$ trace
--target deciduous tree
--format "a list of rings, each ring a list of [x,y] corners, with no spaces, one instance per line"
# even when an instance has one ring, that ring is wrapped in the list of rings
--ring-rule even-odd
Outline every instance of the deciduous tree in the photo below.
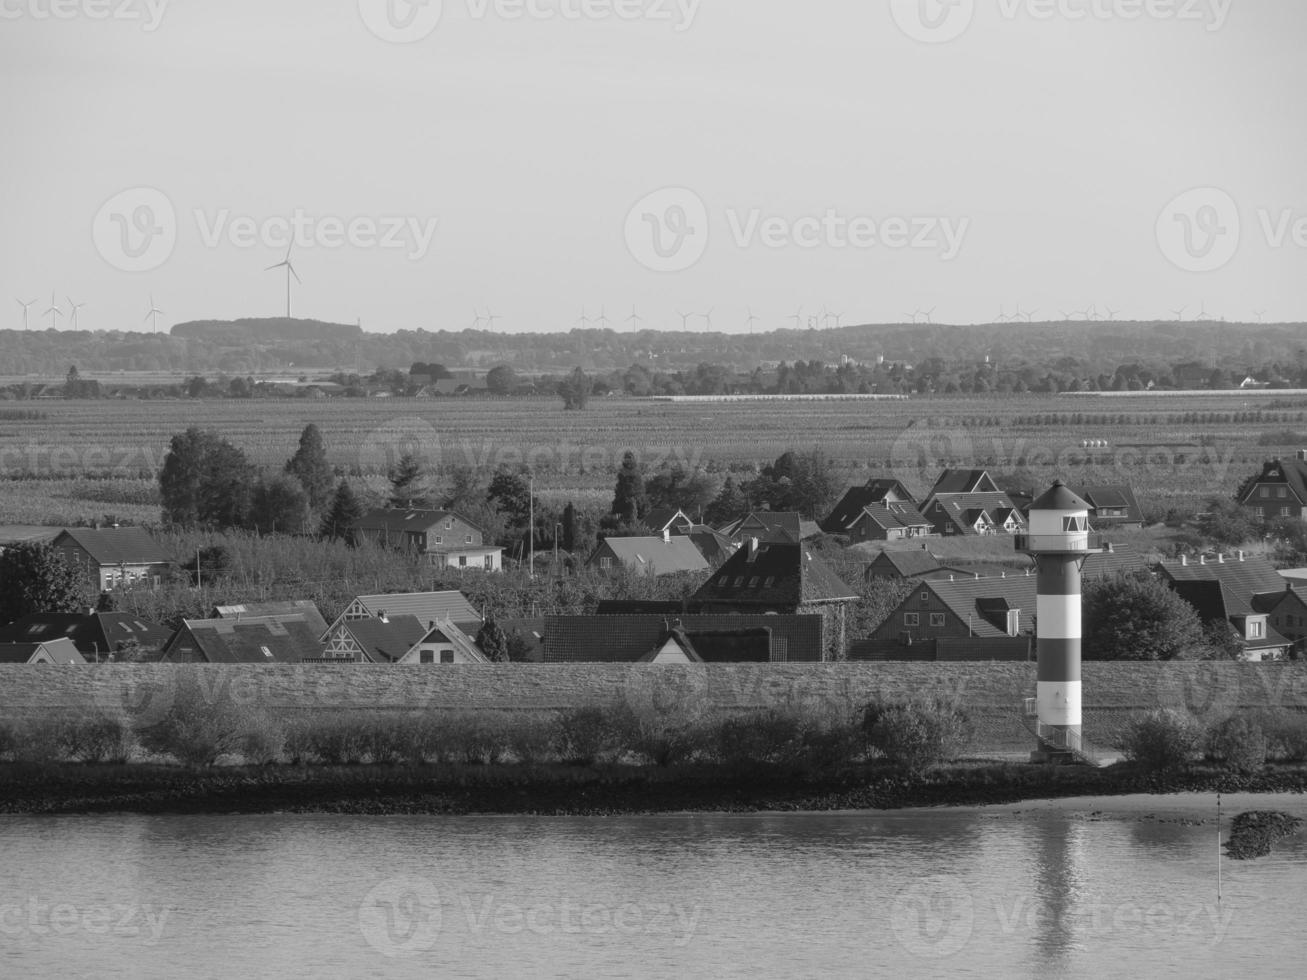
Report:
[[[34,613],[64,613],[85,612],[87,602],[84,584],[62,555],[48,544],[24,542],[9,547],[0,552],[0,623],[6,624]]]
[[[1146,573],[1124,574],[1087,583],[1083,594],[1084,634],[1083,655],[1086,660],[1119,660],[1164,661],[1197,658],[1205,652],[1206,644],[1202,625],[1194,608],[1170,588]]]
[[[324,439],[316,424],[310,423],[302,431],[296,453],[286,464],[285,472],[298,479],[308,497],[309,505],[315,513],[322,511],[332,500],[335,478],[332,468],[328,462]]]

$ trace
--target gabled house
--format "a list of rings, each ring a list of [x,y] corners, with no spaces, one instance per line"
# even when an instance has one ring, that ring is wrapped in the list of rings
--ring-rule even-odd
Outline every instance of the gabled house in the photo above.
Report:
[[[1258,597],[1283,591],[1285,583],[1267,559],[1238,552],[1233,556],[1219,555],[1210,560],[1204,557],[1195,562],[1184,559],[1177,563],[1169,562],[1158,566],[1159,575],[1173,590],[1192,605],[1205,625],[1224,620],[1234,627],[1244,645],[1244,659],[1254,661],[1284,659],[1292,643],[1270,624],[1270,612]]]
[[[184,620],[182,626],[164,647],[162,663],[296,664],[315,661],[322,656],[322,646],[311,625],[302,616],[292,616],[231,619]]]
[[[707,572],[711,567],[690,536],[675,535],[666,530],[660,537],[609,537],[600,543],[588,561],[586,566],[606,571],[622,568],[642,574],[657,576],[688,572]]]
[[[963,535],[1018,534],[1025,528],[1025,519],[1010,496],[999,488],[984,470],[944,470],[920,510],[923,515],[940,535]]]
[[[1292,644],[1288,651],[1290,659],[1299,659],[1307,636],[1307,600],[1290,581],[1282,591],[1274,593],[1259,593],[1254,596],[1252,602],[1253,609],[1268,614],[1270,629],[1282,635]]]
[[[694,526],[696,522],[682,510],[678,508],[658,508],[651,511],[643,517],[641,522],[652,531],[661,534],[665,531],[670,531],[674,533],[683,533],[687,529]]]
[[[83,614],[62,614],[40,613],[32,614],[0,629],[0,643],[45,643],[60,639],[68,639],[88,662],[114,660],[126,652],[148,654],[161,650],[174,633],[166,627],[127,613],[111,612],[91,612]]]
[[[914,500],[898,480],[874,479],[865,486],[850,488],[819,526],[824,533],[846,535],[855,543],[872,540],[893,541],[926,536],[934,532],[933,526],[918,510]]]
[[[673,530],[673,534],[687,537],[695,546],[710,566],[720,565],[736,551],[737,547],[727,535],[707,525],[695,525],[682,530]]]
[[[766,612],[821,615],[825,623],[828,659],[842,660],[847,647],[847,609],[860,598],[858,592],[840,580],[839,576],[807,546],[782,540],[766,542],[751,538],[698,589],[689,602],[696,611],[707,613],[743,613]]]
[[[369,512],[352,525],[356,540],[368,540],[380,546],[426,556],[434,567],[464,570],[502,571],[502,548],[484,544],[484,531],[472,522],[450,511],[426,509],[382,508]]]
[[[762,541],[788,541],[796,544],[820,534],[820,528],[815,522],[803,520],[798,512],[755,511],[718,529],[737,546],[752,538]]]
[[[859,659],[916,660],[1027,660],[1031,654],[1035,623],[1038,577],[1031,573],[1016,572],[998,577],[922,581],[866,640],[857,644],[851,656]]]
[[[107,528],[71,528],[62,530],[52,541],[52,547],[61,554],[72,568],[87,575],[96,589],[100,591],[140,583],[156,586],[176,567],[174,561],[143,527],[111,527]]]
[[[683,614],[665,615],[553,616],[546,619],[544,629],[544,663],[717,663],[820,662],[823,658],[823,619],[817,615],[728,614],[724,615]]]
[[[60,638],[34,643],[0,643],[0,664],[67,665],[85,665],[87,662],[68,638]]]
[[[315,603],[311,600],[288,600],[216,606],[210,614],[211,619],[230,619],[300,616],[314,629],[316,635],[321,636],[326,630],[328,625]]]
[[[348,621],[412,616],[429,629],[440,623],[451,621],[464,633],[474,636],[478,633],[482,624],[482,616],[460,591],[443,591],[419,593],[399,593],[357,596],[320,636],[323,642],[328,642],[332,632]]]
[[[1093,528],[1100,531],[1112,529],[1142,529],[1144,522],[1143,512],[1131,486],[1124,484],[1112,485],[1070,487],[1071,491],[1090,504],[1090,520]]]
[[[397,664],[430,632],[430,628],[413,615],[390,615],[383,613],[375,617],[350,619],[344,620],[329,630],[321,657],[322,661],[370,664]]]
[[[1292,460],[1273,459],[1264,464],[1262,473],[1251,479],[1241,488],[1238,500],[1240,504],[1249,509],[1256,518],[1266,520],[1281,518],[1303,521],[1307,502],[1307,450],[1300,450]]]
[[[474,640],[452,623],[446,622],[427,630],[422,637],[398,662],[402,665],[447,665],[486,664],[491,663]]]
[[[888,550],[881,553],[868,565],[864,574],[867,580],[878,579],[892,580],[970,578],[1000,576],[1007,570],[995,565],[969,565],[945,564],[934,554],[923,550]]]

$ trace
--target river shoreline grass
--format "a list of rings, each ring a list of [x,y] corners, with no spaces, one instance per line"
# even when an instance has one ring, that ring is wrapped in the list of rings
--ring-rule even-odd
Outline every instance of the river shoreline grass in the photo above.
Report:
[[[539,765],[508,768],[463,765],[399,766],[286,766],[193,768],[147,764],[0,764],[0,814],[86,814],[120,812],[151,814],[257,814],[274,812],[368,814],[597,816],[681,812],[811,812],[992,805],[1073,797],[1199,792],[1244,793],[1307,793],[1307,766],[1271,766],[1253,775],[1241,775],[1202,767],[1163,778],[1124,764],[1106,768],[967,762],[945,767],[911,779],[874,763],[820,775],[760,767],[745,770],[705,765],[660,767]]]

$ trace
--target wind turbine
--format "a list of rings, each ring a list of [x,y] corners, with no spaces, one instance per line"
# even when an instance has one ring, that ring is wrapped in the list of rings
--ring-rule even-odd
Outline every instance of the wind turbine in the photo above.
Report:
[[[151,292],[150,297],[150,308],[143,320],[150,320],[152,325],[152,332],[157,333],[157,317],[165,312],[159,309],[158,310]]]
[[[23,309],[23,328],[26,332],[29,327],[29,310],[38,300],[34,300],[25,302],[17,299],[14,301]]]
[[[1073,320],[1074,317],[1080,315],[1079,311],[1068,312],[1066,311],[1058,311],[1063,315],[1064,322]]]
[[[607,329],[610,322],[606,315],[606,307],[602,306],[600,315],[595,322],[603,329]]]
[[[52,290],[51,303],[49,308],[42,313],[42,316],[51,316],[51,325],[50,329],[55,329],[55,322],[56,318],[60,318],[64,315],[57,307],[54,293]]]
[[[1119,310],[1115,310],[1109,307],[1106,307],[1106,318],[1108,321],[1115,322],[1120,312]]]
[[[1034,310],[1028,311],[1025,315],[1025,322],[1031,323],[1033,319],[1033,316],[1040,312],[1037,308]]]
[[[77,303],[73,301],[71,297],[67,297],[70,310],[70,321],[71,329],[76,331],[78,323],[78,311],[86,305],[85,303]]]
[[[474,319],[469,329],[475,330],[479,329],[484,320],[479,311],[474,306]]]
[[[1200,312],[1197,318],[1198,322],[1206,322],[1211,320],[1212,318],[1207,312],[1205,306],[1205,300],[1200,306]]]
[[[708,312],[700,315],[705,319],[706,325],[706,331],[710,333],[712,332],[712,315],[716,308],[711,308]]]
[[[828,316],[835,321],[835,329],[841,329],[841,323],[844,312],[832,313]]]
[[[579,318],[577,322],[579,327],[583,329],[593,321],[588,316],[584,307],[583,307]]]
[[[633,306],[632,313],[624,322],[636,324],[632,329],[638,331],[638,324],[643,323],[643,318],[638,313],[636,307]]]
[[[795,328],[796,330],[801,328],[803,321],[803,308],[801,305],[796,311],[796,313],[786,318],[789,319],[795,319]]]
[[[999,312],[993,322],[1000,323],[1009,322],[1010,318],[1005,312],[1005,307],[1001,304]]]
[[[746,323],[749,333],[752,334],[755,322],[759,322],[759,318],[753,314],[751,306],[748,309],[748,314],[746,318]]]
[[[1171,310],[1172,314],[1176,317],[1177,321],[1183,322],[1185,313],[1189,307],[1185,306],[1177,310]]]
[[[291,251],[293,247],[293,242],[288,247],[285,259],[281,262],[268,267],[264,271],[271,271],[283,267],[287,270],[286,281],[286,316],[288,320],[292,317],[292,294],[291,277],[303,284],[291,261]]]
[[[1260,325],[1263,321],[1264,316],[1267,311],[1263,310],[1259,311],[1254,310],[1254,314],[1257,318],[1257,321]]]
[[[933,316],[937,308],[932,308],[928,311],[923,311],[923,315],[925,318],[927,324],[933,324]]]
[[[1023,318],[1023,314],[1019,303],[1018,303],[1015,311],[1010,318],[1010,322],[1019,322]]]
[[[688,331],[688,321],[696,314],[688,314],[677,311],[677,315],[682,319],[682,328],[683,332]]]
[[[906,317],[909,317],[912,324],[916,324],[921,314],[921,310],[918,309],[909,314],[904,313]]]
[[[488,306],[484,320],[487,325],[487,329],[492,332],[494,331],[495,321],[502,318],[501,316],[493,314],[490,308]]]

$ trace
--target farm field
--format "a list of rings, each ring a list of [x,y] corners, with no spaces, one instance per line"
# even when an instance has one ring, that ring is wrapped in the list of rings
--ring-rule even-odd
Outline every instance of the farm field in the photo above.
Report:
[[[0,407],[0,523],[59,523],[111,513],[130,520],[157,521],[154,481],[172,435],[192,425],[216,429],[260,466],[279,467],[294,453],[302,426],[314,421],[323,432],[333,464],[376,488],[383,485],[386,468],[407,451],[420,456],[436,479],[458,466],[490,472],[502,465],[531,464],[542,495],[597,499],[611,491],[614,473],[625,451],[634,450],[651,471],[666,462],[741,472],[790,451],[823,450],[832,460],[839,484],[863,483],[871,473],[897,476],[915,493],[923,493],[943,466],[978,466],[1037,485],[1059,475],[1073,482],[1131,482],[1147,509],[1198,508],[1209,496],[1227,496],[1269,456],[1291,454],[1307,441],[1307,396],[1252,392],[1242,399],[1201,393],[1112,399],[1038,396],[924,397],[888,402],[861,401],[672,403],[620,398],[595,399],[585,412],[564,412],[556,399],[346,399],[12,402]]]

